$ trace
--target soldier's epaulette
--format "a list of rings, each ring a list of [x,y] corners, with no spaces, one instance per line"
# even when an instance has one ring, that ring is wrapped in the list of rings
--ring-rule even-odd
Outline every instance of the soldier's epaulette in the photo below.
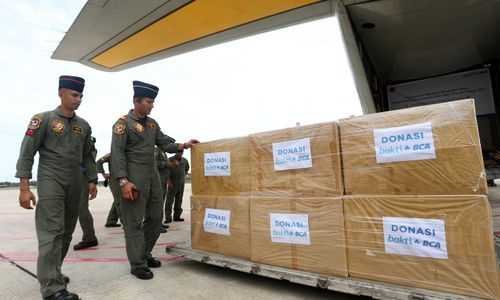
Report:
[[[110,157],[111,154],[109,153],[100,158],[100,162],[101,160],[103,162],[106,158]]]
[[[128,118],[128,115],[125,115],[121,117],[116,121],[122,121]]]

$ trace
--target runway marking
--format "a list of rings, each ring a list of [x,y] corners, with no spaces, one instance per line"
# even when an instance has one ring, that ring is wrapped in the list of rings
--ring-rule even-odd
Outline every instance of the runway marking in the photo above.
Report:
[[[128,262],[128,258],[66,258],[65,257],[64,262]],[[26,257],[10,258],[6,258],[0,257],[0,261],[6,261],[10,262],[19,261],[33,262],[37,261],[37,257]],[[182,258],[157,258],[161,261],[184,261],[188,259]]]
[[[79,250],[75,250],[71,249],[67,252],[82,252],[90,250],[106,250],[123,249],[126,247],[124,246],[111,246],[107,247],[93,247]],[[0,253],[3,255],[11,256],[31,254],[38,254],[38,251],[20,251],[16,252],[8,252]],[[176,245],[180,243],[182,242],[180,242],[169,242],[165,243],[158,243],[154,245],[156,246]]]
[[[31,239],[35,239],[38,237],[34,236],[36,237],[29,237],[11,238],[0,238],[0,241],[7,240],[20,240]],[[121,232],[117,232],[101,233],[95,235],[97,236],[116,235],[121,235],[125,233],[122,231]],[[191,229],[189,228],[179,228],[177,229],[168,229],[168,232],[173,231],[187,231]],[[82,236],[82,234],[77,234],[79,235],[73,235],[73,238]]]

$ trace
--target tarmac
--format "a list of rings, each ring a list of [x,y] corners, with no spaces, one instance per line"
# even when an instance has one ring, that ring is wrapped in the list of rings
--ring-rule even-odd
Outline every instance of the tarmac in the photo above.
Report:
[[[96,247],[78,251],[73,251],[72,246],[81,240],[82,232],[78,224],[73,236],[71,247],[63,264],[62,271],[71,278],[67,289],[78,294],[81,299],[203,299],[333,299],[369,299],[365,298],[263,277],[169,256],[165,251],[166,246],[190,240],[190,205],[191,185],[186,183],[183,204],[185,222],[177,222],[171,223],[167,233],[161,234],[153,251],[153,255],[162,261],[162,266],[153,270],[154,278],[150,280],[140,280],[130,274],[130,267],[126,257],[124,234],[122,227],[104,228],[107,215],[112,203],[112,196],[109,189],[99,186],[98,197],[90,202],[90,209],[94,219],[94,226],[99,243]],[[20,207],[18,201],[19,189],[3,188],[0,192],[0,299],[42,299],[36,277],[37,243],[34,220],[34,210],[27,210]],[[498,257],[500,246],[500,180],[496,180],[497,187],[490,187],[488,196],[492,210],[493,229],[495,236]],[[35,194],[37,189],[32,189]]]

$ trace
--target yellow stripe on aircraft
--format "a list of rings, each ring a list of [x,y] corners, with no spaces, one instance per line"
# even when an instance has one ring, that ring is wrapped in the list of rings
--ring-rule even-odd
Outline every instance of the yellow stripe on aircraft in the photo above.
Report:
[[[145,28],[96,56],[91,61],[108,68],[114,67],[157,52],[206,36],[263,18],[313,3],[320,2],[320,0],[196,0]]]

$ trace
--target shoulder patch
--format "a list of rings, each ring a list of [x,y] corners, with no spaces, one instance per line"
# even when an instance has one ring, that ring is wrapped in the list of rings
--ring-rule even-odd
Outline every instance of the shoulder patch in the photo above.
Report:
[[[72,132],[78,133],[82,135],[83,135],[84,131],[83,133],[83,128],[78,126],[72,126]]]
[[[126,128],[125,124],[120,123],[116,123],[118,124],[115,124],[113,128],[113,132],[116,134],[123,134]]]
[[[58,120],[54,120],[51,124],[52,131],[53,130],[57,132],[63,132],[65,129],[65,125],[62,121]]]
[[[150,129],[155,129],[156,128],[154,124],[152,123],[147,123],[147,127]]]
[[[30,129],[29,128],[26,132],[27,135],[32,136],[34,135],[34,131]]]
[[[143,132],[144,128],[140,123],[135,122],[134,125],[134,129],[135,127],[136,131],[140,133]]]
[[[28,128],[32,130],[37,129],[39,128],[42,121],[40,117],[36,116],[34,116],[30,121]]]

